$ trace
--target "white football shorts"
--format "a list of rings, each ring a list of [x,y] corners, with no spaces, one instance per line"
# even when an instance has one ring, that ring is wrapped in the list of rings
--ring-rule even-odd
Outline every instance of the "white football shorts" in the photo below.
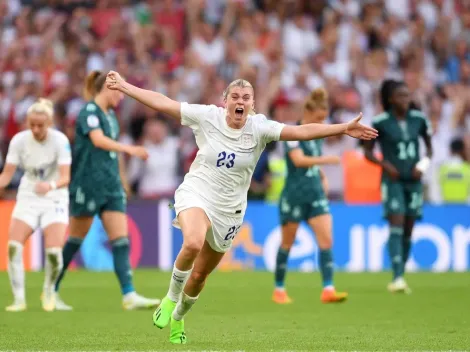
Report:
[[[178,214],[183,210],[195,207],[200,208],[204,210],[211,224],[211,227],[206,234],[206,239],[212,249],[217,252],[224,253],[230,249],[234,238],[240,229],[243,222],[243,214],[235,214],[231,216],[213,211],[201,197],[194,193],[186,189],[178,189],[175,194],[175,205],[176,217],[173,221],[173,226],[177,228],[181,228],[178,221]]]
[[[35,197],[18,197],[17,201],[12,214],[12,218],[20,220],[28,224],[34,231],[38,228],[45,229],[50,225],[55,223],[68,224],[69,222],[69,208],[68,199],[55,200],[55,199]]]

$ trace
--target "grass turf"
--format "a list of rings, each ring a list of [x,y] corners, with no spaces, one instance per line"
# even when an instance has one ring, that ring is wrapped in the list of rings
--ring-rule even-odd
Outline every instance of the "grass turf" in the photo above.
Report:
[[[340,305],[322,305],[319,300],[320,291],[319,274],[288,273],[287,285],[294,304],[280,307],[271,302],[273,274],[256,272],[214,273],[201,297],[185,320],[188,345],[175,347],[168,342],[169,329],[159,330],[152,325],[152,311],[127,312],[122,310],[117,281],[112,273],[97,273],[80,271],[69,273],[63,282],[61,294],[65,302],[74,306],[74,311],[46,313],[41,310],[39,299],[43,277],[42,273],[29,273],[26,280],[27,288],[28,311],[21,313],[0,312],[0,350],[99,351],[168,351],[172,350],[199,351],[325,351],[456,350],[470,350],[470,273],[449,273],[441,274],[424,273],[407,275],[408,281],[413,290],[413,295],[390,295],[385,289],[390,275],[385,273],[375,274],[336,274],[337,288],[349,290],[349,301]],[[166,292],[170,275],[153,270],[137,270],[134,275],[136,287],[141,294],[162,297]],[[7,273],[0,273],[0,296],[4,307],[12,302]]]

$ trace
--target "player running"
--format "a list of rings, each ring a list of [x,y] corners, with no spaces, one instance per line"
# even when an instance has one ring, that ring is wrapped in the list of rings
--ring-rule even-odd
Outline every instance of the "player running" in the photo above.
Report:
[[[320,299],[324,303],[343,302],[347,297],[347,293],[336,291],[333,284],[333,276],[334,266],[332,254],[332,219],[327,198],[328,184],[325,175],[318,165],[337,164],[341,161],[337,156],[322,156],[322,139],[303,141],[289,141],[284,143],[285,149],[288,174],[280,201],[280,218],[282,226],[282,241],[276,257],[275,280],[275,288],[272,299],[277,304],[287,304],[293,302],[287,294],[284,284],[287,267],[289,252],[295,240],[297,230],[301,221],[306,221],[315,234],[319,248],[319,265],[322,278],[323,288]],[[323,123],[328,114],[328,95],[324,89],[319,88],[313,91],[305,103],[303,117],[297,124],[302,125],[312,123]]]
[[[154,324],[161,329],[171,323],[170,342],[177,344],[186,344],[184,317],[197,300],[209,275],[213,271],[230,247],[242,224],[247,204],[247,194],[254,169],[261,153],[268,142],[279,140],[308,140],[339,134],[347,134],[354,137],[368,139],[375,138],[376,131],[359,123],[361,115],[347,124],[329,125],[310,124],[301,126],[286,126],[277,122],[267,120],[265,116],[254,112],[254,90],[250,83],[241,79],[236,80],[229,85],[224,93],[225,109],[211,105],[199,105],[177,102],[159,93],[138,88],[124,81],[118,73],[112,71],[108,73],[107,84],[109,88],[123,92],[150,107],[173,117],[193,130],[199,150],[189,172],[175,194],[175,207],[177,216],[173,224],[183,230],[183,244],[174,265],[168,293],[153,316]]]
[[[45,311],[54,311],[54,282],[62,267],[62,248],[68,221],[68,186],[70,179],[71,154],[69,141],[64,134],[52,128],[53,122],[53,105],[51,101],[44,99],[40,99],[27,109],[27,120],[28,130],[20,132],[14,136],[10,143],[4,169],[0,176],[0,189],[6,187],[10,182],[18,166],[24,170],[17,196],[17,201],[12,214],[8,238],[8,272],[14,297],[14,303],[5,309],[11,312],[23,311],[27,309],[25,294],[25,277],[23,259],[23,249],[27,240],[37,228],[41,229],[44,236],[45,250],[45,278],[42,297],[42,306]]]
[[[136,293],[132,281],[132,274],[129,258],[129,242],[127,230],[126,201],[126,195],[123,184],[126,180],[120,167],[120,158],[119,153],[123,152],[145,160],[148,155],[146,150],[142,147],[125,145],[115,141],[119,135],[119,125],[113,109],[117,107],[124,96],[121,92],[109,90],[104,85],[107,75],[97,71],[92,71],[87,78],[85,85],[85,98],[90,101],[81,109],[76,122],[75,139],[73,150],[72,177],[70,188],[70,235],[64,247],[63,254],[64,265],[56,283],[55,290],[59,291],[60,284],[67,269],[75,254],[79,249],[92,224],[95,215],[98,214],[108,235],[112,249],[114,269],[120,284],[123,297],[122,304],[124,309],[129,310],[159,306],[160,300],[144,298]],[[72,308],[64,303],[56,293],[56,310],[71,310]]]
[[[410,93],[405,83],[392,80],[383,81],[380,93],[384,112],[374,118],[373,125],[380,133],[378,140],[384,160],[378,160],[373,154],[374,141],[365,143],[365,155],[368,160],[381,166],[383,170],[382,175],[382,198],[384,209],[384,214],[389,223],[390,232],[388,244],[388,248],[393,274],[393,280],[388,286],[389,292],[411,292],[404,278],[405,265],[410,254],[412,233],[416,218],[420,219],[422,215],[423,195],[423,185],[421,179],[423,175],[429,167],[432,154],[432,147],[431,140],[432,132],[430,123],[426,117],[421,111],[410,109]],[[426,156],[420,160],[419,140],[422,136],[426,146]]]

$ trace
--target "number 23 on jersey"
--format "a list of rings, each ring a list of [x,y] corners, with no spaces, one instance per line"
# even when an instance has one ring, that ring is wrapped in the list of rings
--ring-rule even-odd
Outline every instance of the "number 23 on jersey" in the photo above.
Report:
[[[224,151],[223,151],[218,154],[218,157],[216,165],[217,167],[221,167],[225,166],[225,167],[230,169],[231,168],[234,166],[235,160],[236,157],[234,153],[228,153]]]

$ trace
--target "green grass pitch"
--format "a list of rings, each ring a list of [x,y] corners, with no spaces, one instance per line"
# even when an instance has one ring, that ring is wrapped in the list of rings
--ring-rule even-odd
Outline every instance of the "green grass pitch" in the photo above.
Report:
[[[405,351],[470,350],[470,273],[452,273],[440,274],[424,273],[407,275],[408,281],[413,290],[413,295],[390,295],[385,289],[390,275],[386,273],[374,274],[336,274],[337,288],[349,290],[349,300],[341,305],[322,305],[319,300],[320,289],[318,273],[289,273],[287,281],[289,293],[295,301],[292,305],[278,306],[271,302],[273,278],[271,273],[244,272],[230,273],[215,272],[209,280],[205,291],[185,320],[188,344],[184,346],[173,346],[168,341],[169,330],[159,330],[152,325],[152,311],[126,312],[122,310],[118,285],[113,273],[99,273],[78,271],[69,273],[63,283],[62,294],[65,301],[74,306],[75,311],[46,313],[41,310],[39,298],[43,279],[42,273],[27,274],[28,311],[21,313],[0,312],[0,350],[58,351],[273,351]],[[137,270],[134,274],[137,290],[148,296],[164,296],[170,275],[153,270]],[[0,297],[4,307],[12,302],[7,273],[0,273]]]

